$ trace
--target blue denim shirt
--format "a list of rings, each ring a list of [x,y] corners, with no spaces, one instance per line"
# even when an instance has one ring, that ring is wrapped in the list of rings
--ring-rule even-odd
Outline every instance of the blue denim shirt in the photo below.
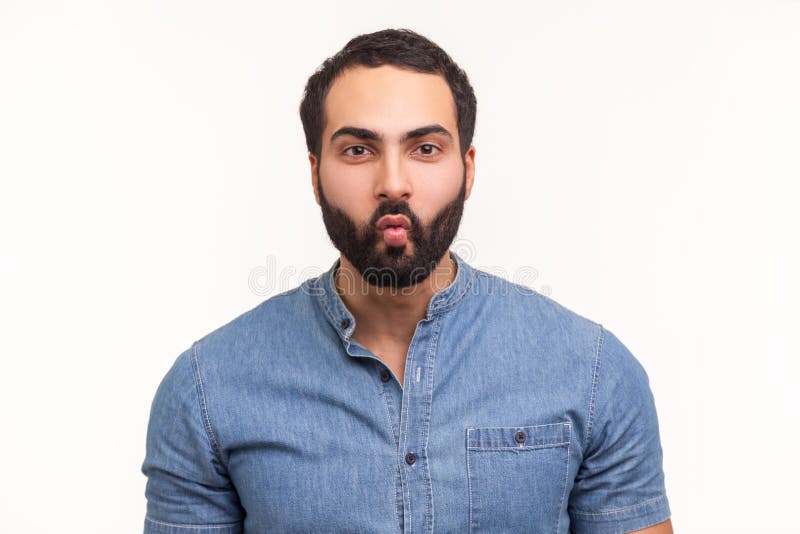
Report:
[[[413,533],[454,532],[619,533],[650,526],[669,518],[656,411],[645,371],[623,344],[608,330],[532,290],[474,268],[451,251],[458,268],[454,281],[430,300],[426,317],[418,322],[407,355],[403,387],[381,360],[351,337],[356,323],[335,289],[333,278],[338,259],[326,273],[268,300],[194,343],[179,356],[161,383],[152,404],[143,472],[147,475],[145,532],[165,534],[303,532]]]

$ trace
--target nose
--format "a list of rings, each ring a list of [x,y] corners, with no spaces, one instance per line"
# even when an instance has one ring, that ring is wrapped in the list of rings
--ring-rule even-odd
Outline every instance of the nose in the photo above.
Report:
[[[412,186],[406,171],[401,163],[399,155],[396,157],[386,154],[376,176],[374,193],[376,198],[380,201],[390,200],[395,201],[403,200],[408,201],[413,192]]]

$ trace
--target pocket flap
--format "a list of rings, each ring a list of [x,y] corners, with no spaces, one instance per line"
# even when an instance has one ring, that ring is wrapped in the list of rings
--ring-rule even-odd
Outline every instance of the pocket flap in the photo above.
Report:
[[[537,425],[497,427],[467,427],[467,449],[521,449],[566,446],[570,443],[571,427],[571,422],[560,422],[556,423]]]

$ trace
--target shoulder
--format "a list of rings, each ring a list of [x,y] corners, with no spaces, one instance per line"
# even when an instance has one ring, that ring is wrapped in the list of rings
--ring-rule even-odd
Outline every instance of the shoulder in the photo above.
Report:
[[[516,327],[535,336],[539,345],[549,346],[559,353],[566,351],[581,355],[587,362],[595,357],[598,344],[602,336],[603,328],[601,324],[575,311],[552,298],[524,285],[516,283],[494,274],[475,268],[472,292],[481,297],[476,301],[477,305],[485,310],[489,323],[504,327]]]
[[[310,297],[313,293],[314,278],[289,290],[270,297],[251,309],[242,313],[223,325],[203,336],[198,342],[209,342],[216,338],[240,335],[256,329],[263,329],[272,322],[282,320],[291,320],[293,316],[303,313],[305,308],[312,303]]]
[[[630,441],[633,434],[651,434],[650,439],[657,435],[657,417],[654,398],[650,388],[648,376],[642,364],[620,340],[616,335],[606,328],[602,328],[600,334],[594,367],[590,412],[589,431],[586,437],[586,446],[593,442],[609,441],[609,437],[624,433]]]
[[[598,403],[598,397],[609,399],[616,395],[622,395],[631,399],[649,399],[651,395],[647,375],[643,366],[622,341],[606,326],[581,314],[551,298],[533,289],[479,269],[474,269],[473,293],[480,295],[476,305],[485,310],[481,314],[485,324],[529,337],[536,346],[544,349],[543,354],[570,367],[572,376],[579,374],[590,380],[591,394],[590,403]]]
[[[601,327],[597,353],[598,365],[603,371],[604,379],[613,384],[622,381],[641,387],[648,385],[648,376],[642,364],[613,332],[607,328]]]
[[[271,297],[208,333],[195,342],[200,357],[209,352],[215,352],[229,348],[241,348],[245,345],[264,342],[276,333],[284,331],[314,313],[314,303],[312,299],[315,279],[311,279],[294,288]]]
[[[314,292],[316,278],[312,278],[289,290],[272,296],[194,341],[187,355],[181,356],[189,365],[197,381],[212,398],[219,388],[227,390],[232,384],[243,383],[253,379],[253,373],[260,369],[269,361],[274,368],[287,353],[287,349],[295,346],[299,339],[303,339],[302,333],[309,332],[319,321],[321,314]]]
[[[548,296],[522,284],[511,281],[503,277],[475,268],[474,275],[475,292],[480,294],[490,301],[504,304],[510,308],[521,312],[534,313],[538,317],[548,320],[552,320],[582,328],[597,329],[600,325]]]
[[[165,375],[161,379],[156,392],[151,410],[155,412],[165,411],[171,414],[193,409],[196,402],[196,384],[194,368],[194,344],[176,358]]]

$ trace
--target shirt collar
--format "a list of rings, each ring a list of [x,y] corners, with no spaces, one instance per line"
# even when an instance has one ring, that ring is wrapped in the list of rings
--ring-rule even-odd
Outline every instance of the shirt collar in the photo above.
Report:
[[[338,257],[327,271],[314,280],[315,294],[324,310],[327,317],[339,334],[346,339],[350,338],[355,328],[355,319],[351,313],[346,307],[334,284],[334,276],[340,264]],[[458,304],[473,284],[474,270],[467,262],[451,250],[450,255],[456,266],[457,270],[455,278],[448,286],[434,294],[429,303],[427,311],[427,320],[454,307]]]

